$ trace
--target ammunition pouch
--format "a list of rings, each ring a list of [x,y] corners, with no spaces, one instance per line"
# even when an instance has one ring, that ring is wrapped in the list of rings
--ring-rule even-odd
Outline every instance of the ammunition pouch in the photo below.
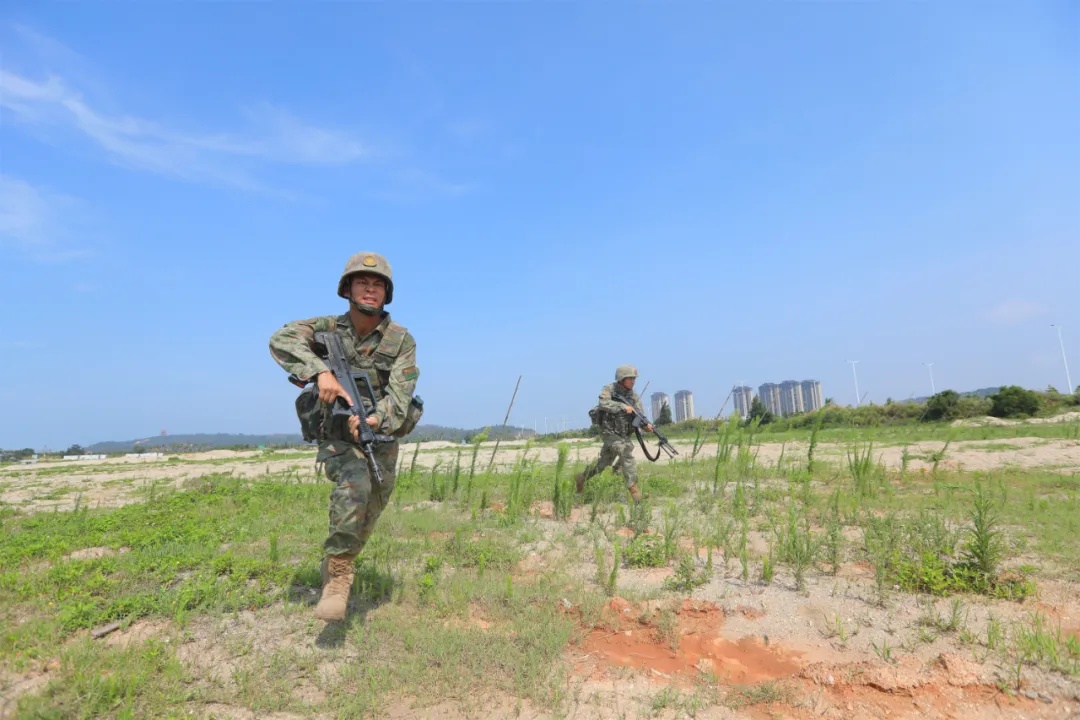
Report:
[[[306,442],[318,442],[323,440],[324,418],[322,405],[318,397],[318,387],[313,383],[302,390],[295,400],[296,413],[300,422],[302,438]]]
[[[616,413],[603,409],[598,406],[594,406],[589,412],[589,416],[592,423],[602,429],[621,435],[628,435],[631,431],[630,421],[625,413]]]
[[[296,412],[301,428],[301,433],[305,442],[320,442],[328,440],[342,440],[353,443],[347,424],[347,417],[340,415],[335,417],[329,412],[330,408],[322,403],[318,397],[318,387],[312,383],[299,393],[295,401]],[[409,404],[403,425],[391,436],[396,439],[404,438],[415,429],[423,414],[423,400],[418,396],[414,396]],[[332,423],[332,427],[328,427],[327,422]]]
[[[396,432],[392,433],[392,437],[400,439],[406,436],[414,430],[422,416],[423,412],[423,400],[418,396],[413,396],[407,409],[405,419],[402,426]]]

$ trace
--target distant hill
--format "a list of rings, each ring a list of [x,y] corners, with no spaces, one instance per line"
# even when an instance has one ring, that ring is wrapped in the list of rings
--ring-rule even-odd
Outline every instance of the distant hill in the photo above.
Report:
[[[159,436],[135,440],[98,442],[85,447],[87,452],[95,453],[133,452],[153,449],[158,450],[164,449],[179,450],[222,448],[241,446],[260,446],[277,447],[300,446],[305,444],[300,434],[282,434],[254,435],[223,433],[213,434],[183,434]]]
[[[992,387],[982,388],[970,391],[961,392],[957,393],[962,397],[967,396],[975,396],[985,398],[995,394],[1000,390],[1000,386]],[[922,397],[915,398],[911,401],[918,403],[924,403],[928,401],[930,396],[924,396]]]
[[[135,440],[98,442],[85,448],[88,453],[134,452],[148,449],[182,451],[238,447],[294,447],[307,445],[299,434],[268,434],[264,435],[248,434],[217,433],[213,434],[185,434],[158,436]],[[468,429],[422,424],[417,426],[411,434],[405,438],[405,442],[414,441],[443,440],[456,443],[470,439],[484,429]],[[509,426],[505,429],[493,426],[489,432],[489,439],[508,439],[522,437],[532,437],[536,435],[534,430]]]

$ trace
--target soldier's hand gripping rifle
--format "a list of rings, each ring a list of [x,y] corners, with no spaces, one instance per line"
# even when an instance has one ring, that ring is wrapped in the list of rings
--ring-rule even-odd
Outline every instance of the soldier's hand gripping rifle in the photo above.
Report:
[[[654,462],[660,457],[660,450],[664,451],[670,459],[679,453],[669,442],[667,438],[657,429],[655,424],[650,422],[642,413],[637,410],[633,403],[619,396],[613,396],[613,399],[631,408],[633,417],[631,424],[643,452],[649,461]],[[647,448],[641,431],[649,426],[653,427],[652,432],[656,435],[659,441],[655,456],[650,454]]]
[[[351,440],[352,435],[347,422],[352,415],[359,418],[359,445],[368,462],[373,479],[377,485],[382,485],[382,475],[374,455],[375,442],[394,442],[394,437],[376,434],[366,421],[370,413],[359,385],[363,385],[372,413],[376,404],[374,392],[368,373],[361,371],[354,371],[350,365],[339,335],[335,332],[316,332],[313,347],[316,354],[326,361],[335,378],[352,400],[351,406],[342,396],[337,397],[333,405],[328,436]],[[307,383],[298,379],[295,375],[290,375],[289,381],[303,388]]]

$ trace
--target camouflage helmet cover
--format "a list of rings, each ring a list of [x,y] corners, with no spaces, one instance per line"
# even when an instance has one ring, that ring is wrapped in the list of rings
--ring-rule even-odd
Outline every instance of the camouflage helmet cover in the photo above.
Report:
[[[620,382],[627,378],[636,378],[638,374],[636,367],[629,365],[622,365],[617,368],[616,373],[616,382]]]
[[[393,296],[392,270],[390,265],[384,256],[376,253],[366,252],[360,252],[350,257],[347,262],[338,284],[338,296],[349,300],[349,286],[352,274],[365,273],[376,275],[385,279],[387,284],[385,304],[390,304]]]

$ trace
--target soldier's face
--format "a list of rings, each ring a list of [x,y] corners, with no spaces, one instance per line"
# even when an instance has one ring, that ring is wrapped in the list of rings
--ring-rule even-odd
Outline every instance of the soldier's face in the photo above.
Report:
[[[636,378],[634,377],[630,377],[622,379],[621,383],[624,388],[628,390],[632,390],[635,384]]]
[[[386,292],[386,284],[384,279],[375,275],[362,274],[352,277],[350,290],[353,300],[361,304],[381,308],[385,302]]]

